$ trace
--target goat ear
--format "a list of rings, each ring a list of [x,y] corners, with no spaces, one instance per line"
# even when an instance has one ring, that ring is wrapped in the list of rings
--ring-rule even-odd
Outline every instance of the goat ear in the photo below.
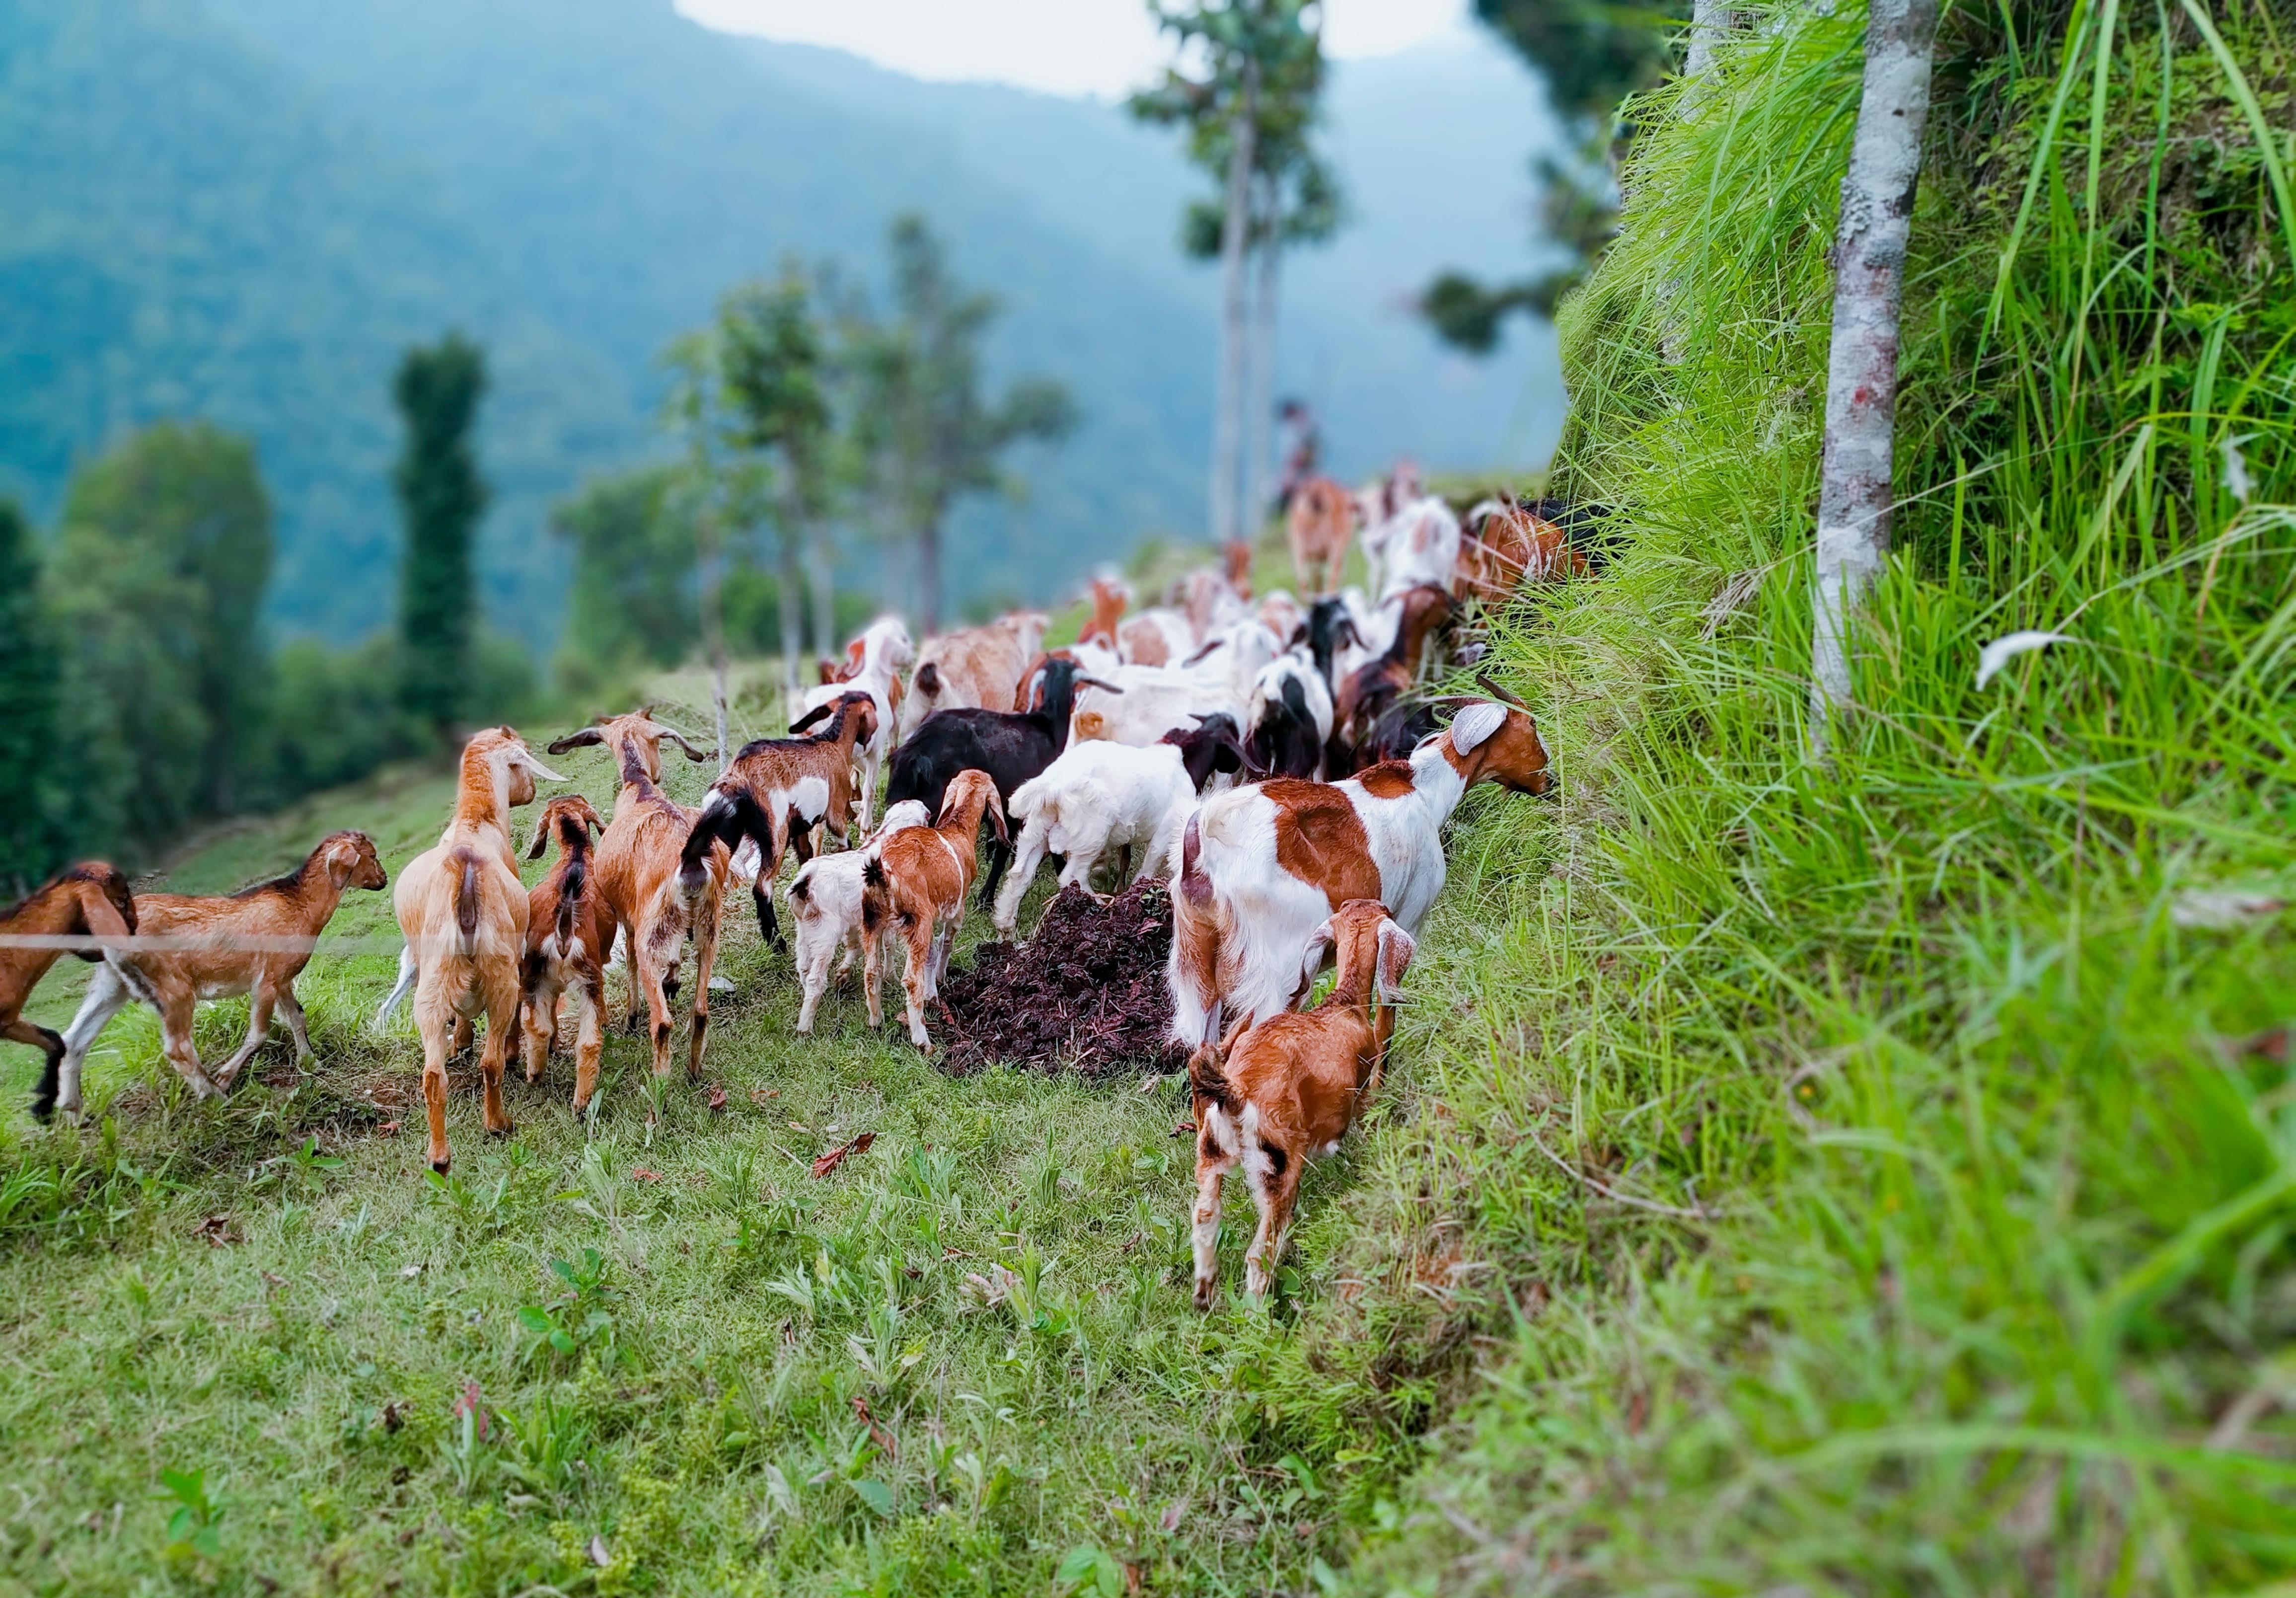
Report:
[[[546,781],[560,783],[567,781],[566,777],[542,765],[522,745],[514,750],[512,758],[512,764],[524,770],[533,777]]]
[[[567,736],[553,742],[546,746],[547,751],[554,755],[562,754],[577,747],[599,744],[604,742],[604,734],[601,727],[593,726],[584,728]]]
[[[524,857],[529,861],[538,860],[542,856],[552,832],[555,815],[547,808],[537,821],[529,848]]]
[[[1299,979],[1289,1000],[1290,1007],[1295,1008],[1303,1002],[1330,958],[1335,941],[1335,933],[1332,922],[1327,918],[1311,934],[1303,951]]]
[[[1078,675],[1075,679],[1075,686],[1095,688],[1114,694],[1121,695],[1126,692],[1122,687],[1095,676]]]
[[[996,836],[1000,843],[1010,845],[1011,840],[1003,804],[998,795],[992,790],[988,798],[988,811],[994,826]]]
[[[1334,640],[1340,643],[1361,647],[1367,646],[1352,617],[1343,617],[1334,633]]]
[[[1393,1004],[1400,1001],[1400,979],[1415,953],[1415,941],[1394,921],[1388,919],[1381,922],[1378,930],[1374,985],[1375,995],[1382,1003]]]
[[[838,707],[839,701],[832,701],[814,708],[791,725],[789,730],[791,734],[800,733],[831,715]]]
[[[1468,705],[1458,711],[1450,725],[1450,735],[1453,747],[1461,756],[1467,755],[1497,732],[1505,721],[1508,712],[1504,706],[1480,701]]]
[[[662,736],[676,743],[690,760],[698,763],[709,758],[707,752],[696,747],[681,733],[673,729],[665,726],[660,729]]]

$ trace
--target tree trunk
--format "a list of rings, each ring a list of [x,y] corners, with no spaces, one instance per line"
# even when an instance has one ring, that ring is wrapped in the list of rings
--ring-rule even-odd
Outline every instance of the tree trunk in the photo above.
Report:
[[[1871,0],[1862,94],[1834,249],[1836,291],[1832,327],[1822,479],[1816,541],[1810,740],[1814,753],[1823,756],[1829,745],[1832,717],[1853,703],[1847,634],[1851,613],[1881,571],[1890,548],[1893,441],[1903,274],[1929,100],[1939,0]]]
[[[1712,64],[1713,46],[1734,25],[1728,0],[1693,0],[1691,22],[1683,71],[1685,78],[1694,79],[1703,77]]]
[[[1241,97],[1233,125],[1221,243],[1222,311],[1210,504],[1213,540],[1222,542],[1237,537],[1238,479],[1247,313],[1246,259],[1257,133],[1258,65],[1248,58],[1243,65]]]
[[[1268,482],[1272,467],[1274,398],[1281,250],[1281,196],[1272,178],[1262,184],[1263,202],[1247,415],[1242,537],[1256,539],[1269,512]]]
[[[699,601],[700,619],[712,676],[712,703],[717,757],[722,768],[728,756],[727,677],[722,614],[722,559],[714,510],[705,504],[696,522],[700,589]]]
[[[816,653],[824,658],[835,658],[840,651],[834,607],[834,554],[827,533],[817,534],[811,546],[808,566]]]
[[[778,622],[786,692],[791,720],[800,715],[802,674],[800,669],[804,648],[801,605],[804,587],[803,554],[805,538],[800,520],[793,511],[784,513],[780,542],[780,568],[778,587]]]
[[[921,526],[917,537],[916,578],[919,615],[922,635],[929,637],[939,632],[941,595],[939,533],[937,518],[928,518]]]

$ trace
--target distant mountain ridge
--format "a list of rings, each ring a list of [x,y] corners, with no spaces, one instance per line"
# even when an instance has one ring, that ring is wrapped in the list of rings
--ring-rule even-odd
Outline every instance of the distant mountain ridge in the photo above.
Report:
[[[1211,344],[1210,275],[1175,258],[1177,201],[1196,183],[1165,140],[1107,107],[988,86],[922,85],[828,53],[708,34],[652,0],[0,0],[0,482],[51,514],[69,465],[128,424],[164,414],[202,414],[254,435],[279,504],[282,553],[273,618],[287,629],[355,637],[390,616],[397,533],[386,481],[395,433],[385,386],[403,344],[457,326],[488,344],[496,378],[480,442],[496,495],[480,553],[491,614],[538,638],[555,627],[564,586],[545,512],[583,476],[656,452],[657,353],[672,333],[702,321],[721,291],[797,253],[873,274],[890,217],[916,208],[952,240],[958,270],[1005,300],[992,369],[1050,371],[1076,389],[1086,424],[1065,447],[1025,451],[1026,501],[977,503],[960,519],[952,568],[966,594],[1043,596],[1147,532],[1192,535],[1200,520]],[[1444,356],[1396,309],[1369,304],[1345,252],[1388,248],[1366,225],[1328,258],[1300,261],[1284,355],[1328,414],[1337,462],[1357,471],[1400,448],[1452,465],[1543,452],[1559,405],[1549,352],[1479,369]],[[1484,90],[1513,109],[1453,135],[1453,159],[1497,163],[1474,183],[1503,191],[1540,125],[1519,72],[1483,52]],[[1351,111],[1352,80],[1405,62],[1343,68],[1333,90],[1340,139],[1395,94],[1374,82]],[[1492,229],[1501,264],[1521,254],[1520,226]],[[1462,186],[1437,169],[1408,185],[1432,193]]]

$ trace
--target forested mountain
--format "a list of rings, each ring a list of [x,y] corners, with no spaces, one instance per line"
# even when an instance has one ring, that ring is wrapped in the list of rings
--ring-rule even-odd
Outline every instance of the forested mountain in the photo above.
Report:
[[[386,374],[403,345],[456,325],[488,345],[494,383],[481,422],[485,466],[497,491],[480,556],[492,614],[537,636],[556,625],[564,593],[546,507],[588,473],[653,451],[658,351],[734,283],[799,252],[873,275],[892,214],[921,209],[949,239],[964,277],[996,288],[1008,308],[991,348],[996,372],[1043,371],[1070,384],[1086,423],[1062,448],[1022,452],[1026,501],[976,503],[959,520],[955,575],[962,592],[1041,594],[1144,533],[1195,529],[1209,394],[1210,279],[1174,250],[1176,208],[1194,180],[1168,143],[1105,106],[982,86],[924,86],[824,53],[711,35],[648,0],[0,0],[0,482],[52,517],[70,464],[135,421],[196,414],[252,436],[279,505],[280,562],[271,615],[287,628],[355,636],[388,615],[397,533],[385,480],[392,436]],[[1479,253],[1459,231],[1490,196],[1509,194],[1539,123],[1527,80],[1492,53],[1346,67],[1334,82],[1335,140],[1364,224],[1327,256],[1298,262],[1284,377],[1324,406],[1338,463],[1357,471],[1405,448],[1440,463],[1536,458],[1551,437],[1560,394],[1515,360],[1477,369],[1439,354],[1399,304],[1433,263]],[[1520,258],[1521,216],[1484,218],[1500,266]],[[1392,141],[1403,127],[1428,130],[1398,170]],[[1436,80],[1481,73],[1478,115],[1457,114],[1477,96]]]

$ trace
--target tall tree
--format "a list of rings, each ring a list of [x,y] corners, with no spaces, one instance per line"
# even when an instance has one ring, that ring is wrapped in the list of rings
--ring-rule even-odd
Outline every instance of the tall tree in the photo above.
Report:
[[[751,285],[729,295],[720,313],[718,350],[732,439],[768,460],[774,470],[775,519],[779,531],[781,630],[785,683],[794,715],[800,680],[800,605],[809,561],[818,569],[821,529],[830,505],[832,462],[832,376],[828,338],[808,275],[792,265],[772,284]],[[816,615],[816,644],[834,620]]]
[[[0,832],[0,897],[13,897],[45,877],[59,865],[65,849],[57,758],[58,706],[62,666],[53,627],[43,607],[38,553],[31,529],[14,503],[0,498],[0,813],[9,819]]]
[[[1893,505],[1894,424],[1904,266],[1927,118],[1939,0],[1870,0],[1863,85],[1833,250],[1836,285],[1830,342],[1825,433],[1815,545],[1814,618],[1810,738],[1815,753],[1827,750],[1833,717],[1853,699],[1846,635],[1851,612],[1878,576],[1889,551]]]
[[[1130,109],[1143,119],[1187,128],[1190,158],[1221,179],[1222,197],[1215,209],[1198,203],[1184,214],[1183,248],[1200,254],[1214,215],[1221,272],[1221,309],[1209,504],[1212,536],[1222,542],[1242,534],[1248,481],[1257,481],[1265,463],[1247,469],[1247,409],[1256,407],[1250,370],[1256,341],[1262,365],[1271,365],[1275,264],[1263,252],[1259,288],[1265,332],[1255,340],[1249,268],[1254,250],[1273,252],[1283,247],[1282,186],[1307,157],[1305,140],[1324,78],[1318,0],[1205,0],[1189,11],[1168,11],[1152,0],[1151,11],[1181,46],[1184,61],[1202,65],[1197,76],[1173,65],[1159,84],[1133,96]],[[1272,373],[1260,387],[1272,394]]]
[[[943,607],[943,540],[948,511],[964,495],[1011,486],[999,463],[1011,447],[1028,439],[1055,440],[1075,426],[1076,410],[1065,387],[1047,378],[1020,378],[994,402],[981,394],[979,343],[999,309],[993,295],[964,290],[949,270],[945,246],[919,217],[904,216],[894,222],[890,239],[895,316],[857,351],[865,396],[862,407],[898,528],[915,543],[919,620],[927,634],[939,628]]]
[[[452,332],[435,345],[408,348],[396,373],[392,391],[406,432],[393,480],[406,535],[399,617],[402,651],[398,701],[406,712],[446,739],[465,712],[475,658],[474,535],[489,496],[478,468],[473,436],[478,408],[486,386],[485,357],[478,346]]]

